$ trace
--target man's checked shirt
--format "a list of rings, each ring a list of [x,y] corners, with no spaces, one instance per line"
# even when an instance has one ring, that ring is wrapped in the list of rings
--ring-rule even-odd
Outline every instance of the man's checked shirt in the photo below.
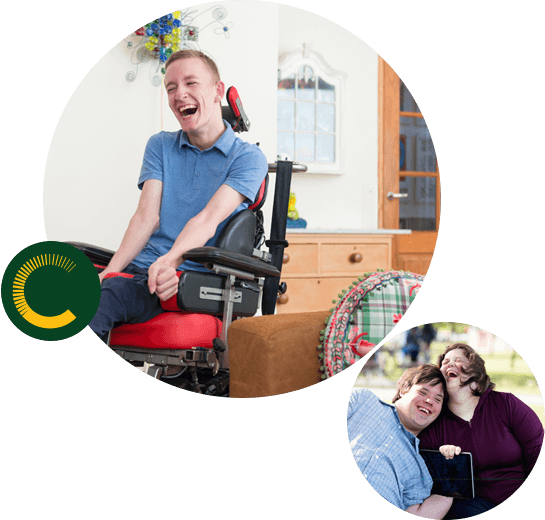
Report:
[[[402,426],[395,406],[382,402],[369,390],[359,388],[353,390],[349,403],[347,419],[349,440],[353,455],[360,470],[369,483],[382,497],[403,510],[414,504],[420,504],[431,495],[432,480],[424,462],[418,452],[419,440]]]

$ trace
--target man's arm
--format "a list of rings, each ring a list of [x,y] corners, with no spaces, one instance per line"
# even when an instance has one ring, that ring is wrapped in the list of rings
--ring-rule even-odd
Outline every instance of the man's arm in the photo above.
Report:
[[[215,235],[218,225],[231,215],[236,208],[244,201],[246,197],[224,183],[209,201],[205,208],[188,222],[177,238],[173,246],[169,252],[156,260],[150,267],[148,271],[149,276],[148,283],[150,293],[156,293],[163,302],[176,294],[178,290],[178,279],[176,275],[176,270],[183,261],[183,255],[192,248],[201,247],[211,238]]]
[[[453,499],[452,497],[446,497],[439,495],[430,495],[423,503],[410,506],[406,509],[406,511],[420,517],[435,519],[442,519],[447,513],[452,505]]]
[[[144,247],[152,234],[157,228],[159,224],[162,189],[163,182],[155,179],[150,179],[144,182],[137,209],[130,221],[119,248],[112,258],[105,270],[98,275],[101,282],[107,273],[122,271],[140,252]]]

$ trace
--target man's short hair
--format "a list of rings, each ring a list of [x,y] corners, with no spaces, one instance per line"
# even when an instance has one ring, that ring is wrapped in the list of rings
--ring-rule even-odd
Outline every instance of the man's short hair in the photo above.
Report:
[[[178,60],[190,58],[194,58],[201,59],[205,64],[208,68],[211,73],[215,83],[221,82],[219,71],[217,66],[213,59],[203,52],[198,50],[192,49],[182,49],[171,54],[166,62],[164,67],[166,71],[170,65],[174,62]]]
[[[397,383],[397,391],[391,403],[394,403],[401,398],[402,394],[405,394],[413,385],[431,383],[432,387],[438,384],[442,385],[444,394],[443,403],[445,403],[448,397],[445,379],[438,366],[431,364],[423,364],[423,365],[406,370]]]

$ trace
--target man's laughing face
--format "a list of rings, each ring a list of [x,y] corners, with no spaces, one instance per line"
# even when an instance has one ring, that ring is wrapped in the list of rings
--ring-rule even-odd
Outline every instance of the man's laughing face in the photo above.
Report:
[[[444,398],[444,390],[443,385],[438,380],[436,384],[431,383],[413,384],[410,389],[397,400],[395,404],[401,421],[403,425],[407,430],[415,435],[419,433],[436,419],[441,411]]]
[[[202,59],[196,58],[186,58],[172,62],[165,73],[165,85],[168,95],[169,106],[183,129],[189,135],[204,137],[217,131],[220,124],[224,130],[221,118],[215,115],[224,92],[224,86],[222,82],[216,82],[210,70]]]

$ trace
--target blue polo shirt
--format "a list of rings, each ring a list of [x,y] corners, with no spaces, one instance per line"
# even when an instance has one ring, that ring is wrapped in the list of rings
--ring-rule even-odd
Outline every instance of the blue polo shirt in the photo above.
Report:
[[[383,402],[370,391],[362,388],[352,390],[347,416],[349,440],[353,455],[360,470],[371,486],[384,498],[404,511],[411,505],[420,504],[430,496],[433,481],[423,459],[419,454],[419,439],[406,430],[401,423],[395,406]]]
[[[174,242],[189,220],[202,211],[222,184],[226,184],[246,197],[245,201],[225,220],[218,226],[215,236],[206,242],[205,246],[213,246],[226,223],[235,214],[246,208],[253,202],[268,169],[267,161],[263,153],[256,145],[252,145],[236,137],[231,127],[224,121],[226,130],[211,148],[203,151],[190,144],[186,134],[181,130],[177,132],[161,132],[151,137],[146,147],[138,185],[141,190],[144,182],[150,179],[160,180],[163,184],[159,227],[152,235],[146,245],[132,262],[139,267],[148,268],[157,258],[166,254],[173,247]],[[203,265],[188,261],[180,265],[179,270],[193,270],[206,271]]]

